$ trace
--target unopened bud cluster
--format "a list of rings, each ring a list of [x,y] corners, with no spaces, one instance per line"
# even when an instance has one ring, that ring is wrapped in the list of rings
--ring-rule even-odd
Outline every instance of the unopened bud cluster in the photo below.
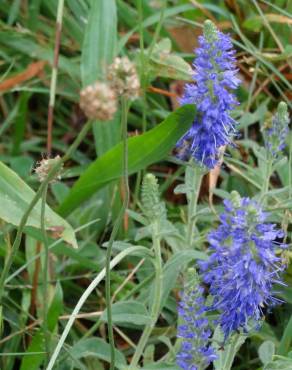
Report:
[[[45,181],[48,176],[48,175],[51,170],[60,160],[60,156],[58,155],[54,158],[45,158],[41,160],[41,161],[37,163],[37,167],[35,168],[35,172],[37,175],[40,182],[41,182]],[[62,168],[61,167],[54,177],[50,182],[52,183],[56,181],[61,179],[61,172]]]
[[[286,145],[286,140],[289,130],[289,118],[287,106],[286,102],[280,102],[278,106],[276,114],[273,116],[272,121],[270,126],[265,128],[266,132],[266,136],[265,140],[267,149],[269,150],[273,157],[280,156]]]
[[[161,219],[165,219],[166,211],[164,203],[160,201],[159,186],[156,177],[152,174],[146,174],[143,180],[142,187],[142,194],[141,194],[143,209],[145,214],[150,222]]]
[[[93,84],[86,87],[81,91],[80,96],[80,106],[81,108],[89,119],[96,119],[102,121],[107,121],[112,119],[117,109],[117,100],[116,95],[113,89],[107,84],[103,82],[98,81]]]
[[[122,95],[127,98],[133,100],[138,97],[140,88],[140,84],[135,65],[126,57],[117,57],[112,64],[108,67],[108,78],[109,82],[118,96]]]

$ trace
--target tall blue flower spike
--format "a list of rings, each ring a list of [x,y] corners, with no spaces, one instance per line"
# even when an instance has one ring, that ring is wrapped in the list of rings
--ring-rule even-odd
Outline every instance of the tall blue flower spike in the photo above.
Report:
[[[213,348],[209,343],[211,334],[212,333],[209,326],[209,322],[206,316],[206,312],[205,299],[203,295],[204,289],[197,284],[199,284],[197,275],[194,269],[190,269],[188,282],[179,304],[178,311],[179,316],[182,323],[178,327],[178,337],[183,339],[180,350],[176,357],[177,363],[182,370],[198,370],[206,367],[217,358]]]
[[[278,157],[286,146],[285,141],[289,131],[289,117],[287,108],[287,104],[284,102],[280,102],[278,106],[276,114],[273,116],[271,126],[266,129],[266,135],[265,140],[267,149],[269,150],[273,157]]]
[[[226,340],[232,332],[242,328],[247,331],[248,322],[259,324],[263,314],[263,306],[271,306],[281,301],[272,296],[274,283],[282,284],[279,274],[285,267],[280,258],[276,255],[276,251],[286,247],[286,245],[279,242],[284,236],[284,232],[276,228],[276,224],[266,223],[267,214],[263,212],[259,204],[248,198],[240,198],[238,193],[232,191],[232,199],[224,201],[225,211],[220,217],[221,225],[209,234],[208,239],[213,252],[208,261],[200,263],[203,281],[210,285],[209,292],[213,299],[210,310],[218,310],[220,314],[219,321]]]
[[[231,139],[236,133],[235,127],[236,123],[230,115],[231,110],[238,104],[236,97],[229,91],[236,89],[241,82],[236,75],[238,71],[235,65],[235,50],[233,50],[231,40],[229,36],[217,30],[215,26],[211,21],[207,20],[204,24],[204,28],[203,35],[198,38],[199,46],[195,51],[196,57],[193,63],[194,69],[193,79],[197,84],[187,84],[185,88],[184,94],[180,101],[181,105],[188,104],[196,104],[197,108],[197,115],[190,130],[177,142],[178,156],[182,159],[188,159],[193,157],[197,163],[211,169],[217,164],[220,158],[220,148],[231,143]]]

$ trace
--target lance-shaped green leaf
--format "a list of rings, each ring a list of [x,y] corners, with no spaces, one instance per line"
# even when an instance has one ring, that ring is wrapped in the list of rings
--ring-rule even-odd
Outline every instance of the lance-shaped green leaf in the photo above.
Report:
[[[133,137],[128,139],[129,154],[128,159],[129,174],[132,174],[148,166],[165,158],[178,140],[189,129],[195,117],[196,109],[194,105],[185,105],[169,115],[161,124],[142,135]],[[123,145],[120,143],[93,162],[75,184],[67,197],[58,210],[61,215],[67,215],[82,203],[88,199],[97,191],[112,181],[121,177],[123,170],[122,162],[123,152]]]
[[[193,72],[192,69],[188,63],[184,61],[184,59],[173,53],[171,53],[171,42],[169,38],[165,38],[155,45],[149,61],[150,67],[150,73],[153,74],[153,77],[159,76],[168,78],[185,80],[187,81],[191,81]]]
[[[35,193],[18,175],[4,164],[0,161],[0,201],[1,205],[0,210],[0,219],[17,226],[19,225],[22,217],[28,208],[35,194]],[[54,232],[58,232],[58,235],[74,247],[77,247],[77,244],[74,231],[67,221],[66,221],[52,210],[49,206],[46,206],[45,215],[45,228]],[[41,228],[41,201],[39,201],[33,209],[27,221],[26,226],[30,226],[39,229]]]
[[[248,335],[238,334],[236,333],[231,336],[228,342],[224,347],[224,349],[219,349],[220,345],[224,340],[224,336],[218,325],[215,331],[213,338],[214,342],[213,345],[217,351],[218,359],[213,362],[215,370],[231,370],[233,362],[237,353],[241,346],[245,341]]]
[[[106,71],[107,64],[111,62],[115,54],[117,34],[117,24],[116,5],[115,0],[98,1],[92,0],[90,4],[89,15],[88,22],[85,29],[84,39],[82,47],[81,66],[81,77],[83,86],[90,84],[103,77]]]

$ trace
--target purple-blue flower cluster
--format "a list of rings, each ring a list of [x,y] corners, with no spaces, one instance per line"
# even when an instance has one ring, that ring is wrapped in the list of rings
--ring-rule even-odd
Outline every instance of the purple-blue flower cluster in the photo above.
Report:
[[[289,131],[289,118],[288,114],[287,105],[285,102],[280,102],[278,106],[276,114],[273,117],[271,127],[266,128],[266,146],[268,150],[269,150],[273,157],[276,157],[282,152],[286,145],[285,141]]]
[[[241,81],[236,77],[237,71],[235,64],[235,51],[232,47],[232,43],[229,36],[218,31],[215,26],[211,21],[205,21],[203,35],[199,37],[199,48],[195,49],[196,57],[193,63],[195,69],[193,77],[196,84],[187,84],[185,88],[184,94],[180,101],[182,105],[187,104],[196,104],[197,108],[197,115],[190,130],[177,142],[178,156],[183,159],[188,159],[192,157],[199,163],[209,168],[213,168],[220,159],[220,148],[231,143],[231,138],[236,132],[234,127],[236,123],[230,115],[230,111],[238,104],[236,97],[230,90],[236,89]]]
[[[211,335],[211,331],[209,326],[209,322],[205,315],[206,312],[205,299],[203,295],[204,289],[195,283],[193,288],[193,284],[189,284],[189,288],[186,289],[179,304],[178,311],[182,323],[178,327],[178,337],[183,339],[180,350],[176,357],[177,363],[183,370],[196,370],[201,369],[202,366],[206,367],[210,362],[214,361],[217,357],[209,341]]]
[[[279,274],[285,267],[280,258],[276,255],[277,251],[286,246],[279,242],[284,236],[284,232],[276,228],[276,224],[266,223],[267,214],[263,212],[259,204],[248,198],[242,198],[234,191],[231,200],[224,200],[225,212],[220,217],[220,226],[209,234],[208,241],[213,252],[208,261],[200,263],[203,281],[210,286],[209,293],[214,298],[210,310],[218,310],[220,314],[219,321],[226,340],[232,332],[241,328],[246,332],[248,323],[254,323],[258,324],[263,315],[263,307],[273,305],[280,301],[272,296],[274,283],[282,284]]]

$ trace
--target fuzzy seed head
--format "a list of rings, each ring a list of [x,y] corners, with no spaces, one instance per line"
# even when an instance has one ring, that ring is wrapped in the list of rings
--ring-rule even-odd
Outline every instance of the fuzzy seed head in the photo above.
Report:
[[[133,100],[138,97],[140,88],[140,84],[135,65],[126,57],[116,57],[113,63],[109,66],[108,71],[108,80],[118,96],[122,95],[129,99]]]
[[[50,171],[60,160],[60,156],[58,155],[54,158],[45,158],[41,160],[41,161],[37,163],[37,167],[35,168],[35,172],[38,176],[39,182],[41,182],[45,181]],[[62,167],[55,176],[49,183],[53,183],[61,179],[61,173]]]
[[[107,84],[103,82],[98,81],[93,84],[88,86],[81,90],[80,95],[80,106],[81,108],[89,119],[94,119],[102,121],[107,121],[112,120],[117,109],[117,102],[116,95],[113,89]]]

